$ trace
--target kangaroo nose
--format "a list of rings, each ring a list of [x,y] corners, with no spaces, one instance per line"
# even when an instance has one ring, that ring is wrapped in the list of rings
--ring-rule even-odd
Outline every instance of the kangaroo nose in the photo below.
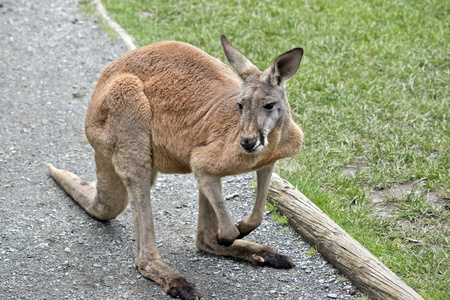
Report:
[[[257,139],[256,138],[254,139],[242,139],[240,143],[241,147],[248,152],[249,152],[254,149],[254,148],[257,143]]]

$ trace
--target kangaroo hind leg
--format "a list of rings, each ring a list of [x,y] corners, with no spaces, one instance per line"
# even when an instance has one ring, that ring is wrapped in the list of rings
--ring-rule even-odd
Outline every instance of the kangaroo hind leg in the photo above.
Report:
[[[126,149],[116,151],[113,156],[113,162],[128,191],[133,218],[134,228],[136,240],[136,256],[135,261],[136,267],[142,275],[154,281],[162,286],[167,294],[181,299],[192,300],[200,298],[200,294],[195,287],[195,283],[188,281],[165,264],[162,260],[157,249],[153,219],[152,205],[150,199],[150,189],[156,173],[152,172],[150,156],[145,149],[145,145],[150,145],[147,142],[143,144],[137,143],[130,143]]]
[[[151,129],[149,125],[151,114],[147,109],[149,101],[143,91],[143,85],[135,75],[123,74],[111,83],[109,93],[106,98],[111,108],[111,126],[115,135],[114,149],[112,151],[112,163],[127,192],[132,212],[136,245],[136,254],[135,263],[136,267],[141,274],[162,286],[167,294],[176,297],[187,300],[193,300],[201,297],[195,287],[195,283],[189,282],[162,261],[156,243],[150,192],[151,187],[156,179],[157,171],[154,167],[152,157]]]

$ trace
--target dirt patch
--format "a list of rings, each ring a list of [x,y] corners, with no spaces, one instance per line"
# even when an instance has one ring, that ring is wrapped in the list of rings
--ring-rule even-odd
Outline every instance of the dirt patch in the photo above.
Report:
[[[432,244],[436,242],[435,236],[443,232],[449,232],[450,226],[447,222],[443,222],[438,220],[445,220],[450,212],[450,199],[441,197],[441,193],[434,191],[428,191],[421,187],[416,183],[408,182],[403,184],[395,185],[387,189],[378,189],[373,191],[368,197],[373,205],[373,213],[392,224],[391,230],[398,232],[403,232],[402,235],[406,242],[415,244],[420,243]]]
[[[366,166],[366,162],[364,159],[360,158],[355,161],[355,165],[345,165],[341,170],[341,172],[343,175],[352,177],[356,175],[358,173],[364,173],[368,171],[369,171],[369,167]]]
[[[440,190],[436,191],[432,191],[426,190],[420,182],[407,182],[405,183],[395,185],[389,188],[381,189],[376,188],[370,193],[369,198],[370,202],[374,205],[374,212],[378,215],[383,218],[396,216],[397,208],[397,204],[404,202],[408,199],[412,199],[421,197],[425,197],[428,202],[439,207],[444,213],[448,213],[450,210],[450,199],[443,197],[443,191]],[[341,170],[341,174],[351,177],[355,176],[358,173],[364,173],[369,169],[366,166],[357,164],[358,165],[346,165]]]
[[[440,193],[435,191],[427,191],[413,183],[408,182],[400,185],[396,185],[388,189],[374,190],[369,197],[373,205],[373,212],[386,221],[396,223],[394,227],[403,232],[408,232],[405,238],[409,243],[432,243],[432,237],[439,232],[449,232],[450,226],[447,222],[441,222],[437,220],[445,220],[450,213],[450,199],[440,197]]]
[[[344,166],[342,170],[341,171],[342,174],[346,176],[351,176],[351,177],[355,176],[355,175],[359,170],[358,166],[354,166],[348,165],[350,166]]]
[[[375,202],[379,200],[385,200],[391,198],[395,198],[399,199],[404,198],[412,194],[418,196],[426,194],[427,199],[432,202],[437,202],[441,200],[439,192],[431,191],[426,191],[416,183],[410,182],[406,182],[406,183],[395,185],[388,189],[381,189],[373,191],[370,197],[371,201]]]
[[[145,20],[150,18],[154,16],[153,15],[151,12],[145,11],[138,11],[137,13],[141,19]]]
[[[301,165],[293,159],[292,158],[288,158],[286,159],[280,160],[276,162],[275,169],[274,167],[276,173],[280,174],[281,173],[287,173],[289,174],[297,172],[301,167],[302,169],[302,165]]]

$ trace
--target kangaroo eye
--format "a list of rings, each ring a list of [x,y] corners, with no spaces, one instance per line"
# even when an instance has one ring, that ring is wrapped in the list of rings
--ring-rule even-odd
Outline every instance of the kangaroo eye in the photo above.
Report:
[[[270,110],[274,108],[275,104],[276,103],[269,103],[265,105],[264,108],[268,110]]]
[[[243,108],[242,104],[240,103],[238,103],[239,110],[242,110]]]

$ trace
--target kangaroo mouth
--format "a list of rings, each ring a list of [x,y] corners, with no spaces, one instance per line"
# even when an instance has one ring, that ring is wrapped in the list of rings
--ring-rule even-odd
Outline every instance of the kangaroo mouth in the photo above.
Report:
[[[251,139],[247,138],[241,138],[240,145],[243,150],[247,153],[250,154],[254,154],[258,153],[265,148],[268,144],[268,140],[266,136],[264,135],[262,131],[259,131],[256,138]]]
[[[255,143],[251,145],[241,143],[241,147],[246,153],[251,154],[255,154],[259,152],[264,148],[264,144],[259,140],[261,139],[256,139]]]

